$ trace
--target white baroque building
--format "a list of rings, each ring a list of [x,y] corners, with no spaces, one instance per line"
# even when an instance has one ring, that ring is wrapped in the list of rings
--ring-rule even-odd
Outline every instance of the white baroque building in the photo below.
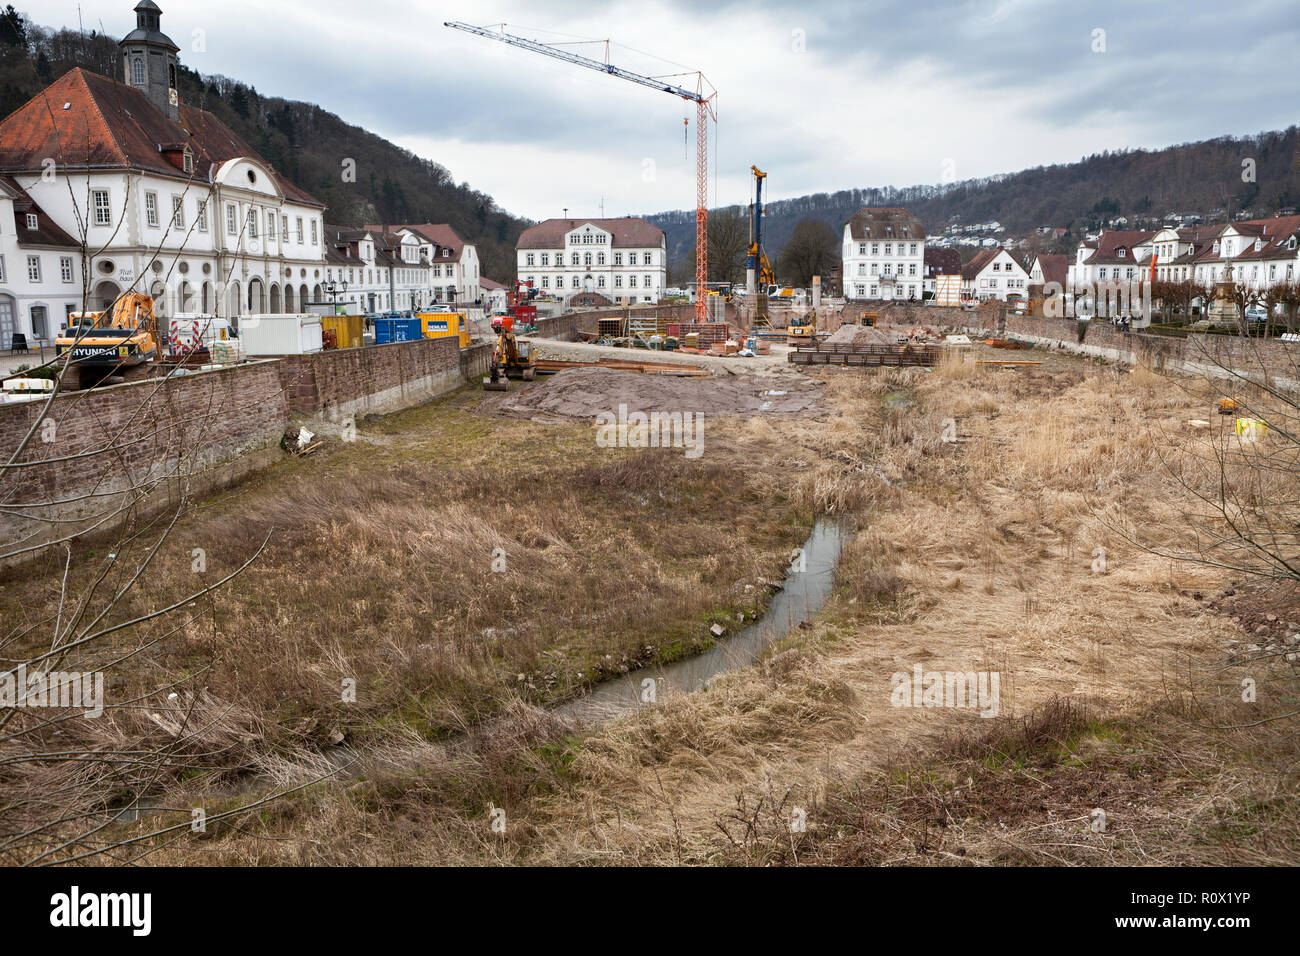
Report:
[[[517,243],[517,275],[520,280],[531,283],[542,293],[566,299],[580,293],[594,293],[616,304],[653,303],[660,299],[666,286],[667,270],[666,236],[662,230],[643,219],[626,217],[609,219],[548,219],[524,231]]]
[[[882,207],[863,207],[851,216],[844,226],[842,245],[842,285],[845,299],[922,300],[925,279],[925,229],[920,220],[905,209]]]
[[[175,87],[177,46],[160,31],[160,9],[150,0],[136,5],[137,27],[121,41],[123,74],[120,82],[79,68],[71,70],[0,123],[0,170],[67,235],[86,248],[86,308],[100,309],[124,291],[151,293],[162,316],[175,311],[215,311],[237,323],[241,313],[291,311],[323,298],[325,243],[321,202],[293,186],[213,114],[180,102]]]

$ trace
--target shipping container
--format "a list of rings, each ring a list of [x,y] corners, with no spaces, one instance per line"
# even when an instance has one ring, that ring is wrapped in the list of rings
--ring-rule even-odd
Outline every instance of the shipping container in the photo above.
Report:
[[[421,320],[417,317],[407,317],[382,317],[374,319],[375,337],[375,345],[422,339]]]
[[[470,344],[468,329],[465,316],[456,312],[431,312],[417,314],[421,322],[422,333],[424,338],[458,337],[460,348],[467,348]]]
[[[364,345],[363,333],[364,323],[363,315],[354,315],[340,314],[336,315],[321,315],[322,332],[334,331],[337,349],[358,348]]]
[[[308,313],[292,314],[258,314],[241,316],[238,320],[239,334],[247,356],[259,356],[299,354],[321,351],[323,344],[321,316]]]

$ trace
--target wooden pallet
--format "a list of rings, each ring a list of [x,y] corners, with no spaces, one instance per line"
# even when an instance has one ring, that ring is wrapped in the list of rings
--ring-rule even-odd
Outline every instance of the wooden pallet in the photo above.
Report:
[[[936,346],[924,345],[849,345],[841,343],[829,344],[824,343],[814,348],[800,348],[789,353],[788,360],[791,364],[812,365],[841,365],[855,367],[935,366],[943,349]]]

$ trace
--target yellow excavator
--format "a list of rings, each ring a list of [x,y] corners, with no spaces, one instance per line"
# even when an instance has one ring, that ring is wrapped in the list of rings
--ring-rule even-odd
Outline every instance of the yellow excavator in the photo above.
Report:
[[[803,316],[791,316],[787,330],[787,345],[793,347],[814,345],[816,341],[815,335],[816,331],[815,314],[811,310]]]
[[[112,376],[121,376],[125,379],[143,377],[148,365],[158,359],[158,331],[153,297],[139,293],[126,293],[118,297],[105,311],[70,313],[65,333],[56,339],[56,355],[61,358],[70,353],[71,364],[77,368],[81,387],[93,386]]]
[[[489,376],[482,381],[483,390],[508,390],[509,377],[514,376],[531,382],[536,376],[536,360],[532,342],[518,342],[513,332],[514,316],[506,314],[492,317],[491,326],[498,335]]]

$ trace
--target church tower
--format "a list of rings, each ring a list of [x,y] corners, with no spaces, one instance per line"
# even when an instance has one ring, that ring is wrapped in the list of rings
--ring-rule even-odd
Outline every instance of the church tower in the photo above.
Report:
[[[125,83],[142,91],[159,110],[175,122],[179,119],[179,102],[177,90],[177,55],[179,49],[172,40],[160,31],[161,9],[151,0],[141,0],[134,8],[137,15],[137,28],[120,41]]]

